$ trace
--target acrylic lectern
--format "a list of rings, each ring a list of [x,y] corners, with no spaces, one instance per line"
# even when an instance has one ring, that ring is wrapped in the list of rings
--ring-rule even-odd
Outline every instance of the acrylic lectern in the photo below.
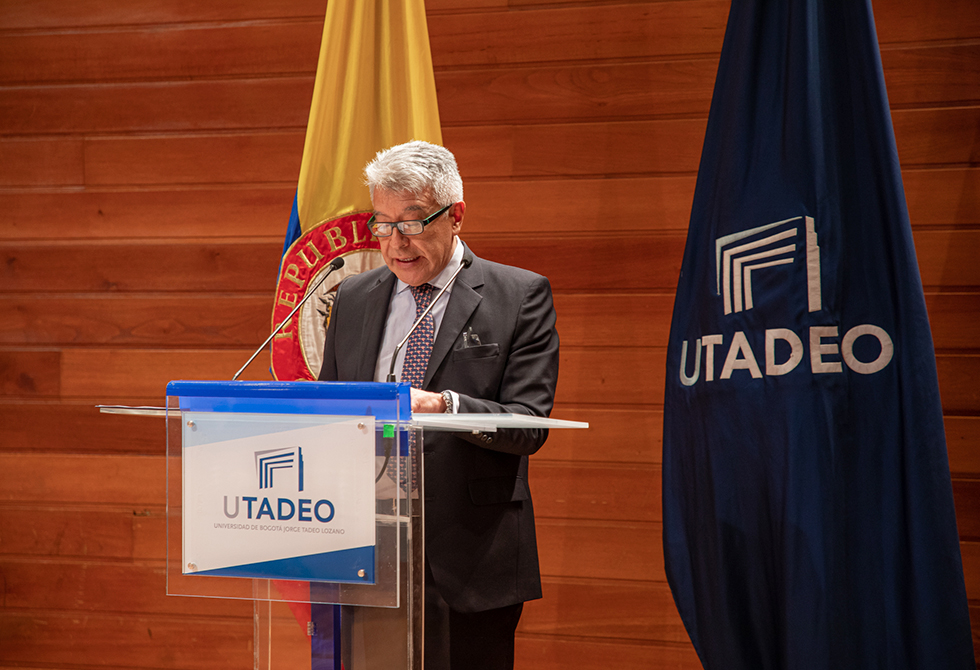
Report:
[[[379,383],[173,381],[167,387],[167,526],[168,532],[167,591],[170,595],[253,600],[255,613],[254,669],[309,668],[313,670],[421,670],[422,666],[424,533],[422,445],[425,431],[494,431],[498,428],[587,428],[586,423],[507,414],[411,414],[410,385]]]

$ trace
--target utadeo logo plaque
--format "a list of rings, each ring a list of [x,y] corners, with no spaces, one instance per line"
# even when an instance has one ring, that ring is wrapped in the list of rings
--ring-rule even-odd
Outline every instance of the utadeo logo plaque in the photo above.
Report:
[[[363,583],[373,581],[375,533],[374,470],[375,444],[374,422],[361,417],[302,415],[235,414],[233,421],[225,412],[186,412],[195,427],[185,432],[183,458],[184,484],[184,570],[186,574],[286,579],[323,579]]]

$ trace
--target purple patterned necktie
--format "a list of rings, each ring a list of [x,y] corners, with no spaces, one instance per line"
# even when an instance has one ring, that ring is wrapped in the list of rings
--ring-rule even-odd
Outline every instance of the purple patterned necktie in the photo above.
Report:
[[[400,381],[411,384],[413,387],[421,389],[433,344],[435,329],[435,319],[430,311],[409,338],[403,363]],[[416,306],[416,321],[429,305],[435,288],[427,283],[416,287],[410,287]],[[407,491],[408,469],[403,462],[399,482],[402,489]],[[413,462],[411,469],[411,490],[417,489],[417,468]],[[395,462],[390,462],[387,471],[390,478],[395,478]],[[415,446],[414,433],[409,433],[409,446]]]
[[[405,356],[402,368],[401,377],[402,382],[410,383],[413,387],[421,389],[432,348],[435,329],[435,323],[434,318],[430,312],[412,334],[407,343]],[[410,287],[416,306],[416,315],[417,320],[429,305],[434,289],[432,285],[426,283],[416,287]]]

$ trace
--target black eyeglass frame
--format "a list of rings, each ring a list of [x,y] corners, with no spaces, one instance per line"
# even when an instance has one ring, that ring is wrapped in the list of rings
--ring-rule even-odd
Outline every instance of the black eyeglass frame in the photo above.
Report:
[[[403,235],[409,236],[421,234],[427,226],[453,207],[455,203],[447,205],[423,220],[411,220],[395,222],[376,222],[376,214],[373,214],[366,224],[374,237],[388,237],[393,233],[395,227]],[[421,224],[421,227],[415,232],[409,232],[404,229],[407,224]],[[376,230],[376,226],[390,226],[391,228],[387,234],[379,234]]]

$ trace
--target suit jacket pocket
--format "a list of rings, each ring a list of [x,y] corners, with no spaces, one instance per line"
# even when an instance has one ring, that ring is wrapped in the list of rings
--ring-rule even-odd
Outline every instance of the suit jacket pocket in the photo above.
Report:
[[[469,481],[469,491],[472,502],[476,505],[486,505],[521,501],[529,499],[530,495],[526,480],[519,477],[505,476]]]
[[[461,361],[475,359],[491,358],[499,355],[499,345],[494,343],[471,347],[459,348],[452,351],[452,361]]]

